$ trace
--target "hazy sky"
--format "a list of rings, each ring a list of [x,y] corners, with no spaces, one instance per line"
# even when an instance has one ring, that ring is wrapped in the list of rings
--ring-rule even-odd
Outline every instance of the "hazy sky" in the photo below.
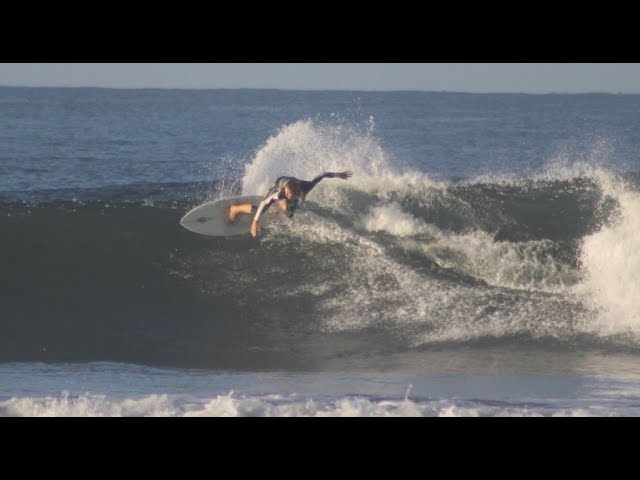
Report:
[[[527,64],[509,63],[447,63],[443,64],[429,63],[209,63],[60,63],[54,64],[0,63],[0,86],[93,86],[119,88],[276,88],[280,89],[409,90],[474,92],[575,93],[587,92],[640,93],[640,63],[531,63]]]

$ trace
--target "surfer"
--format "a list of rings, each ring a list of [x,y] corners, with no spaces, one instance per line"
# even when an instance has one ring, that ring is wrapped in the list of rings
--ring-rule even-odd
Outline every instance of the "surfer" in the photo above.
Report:
[[[229,206],[229,222],[234,223],[238,214],[255,214],[250,228],[250,232],[253,237],[257,236],[260,230],[260,226],[258,222],[260,217],[273,203],[277,202],[281,210],[291,219],[296,209],[305,199],[307,194],[324,178],[340,178],[345,180],[354,174],[350,171],[343,172],[326,172],[310,181],[301,180],[293,177],[282,176],[277,179],[259,206],[248,203]]]

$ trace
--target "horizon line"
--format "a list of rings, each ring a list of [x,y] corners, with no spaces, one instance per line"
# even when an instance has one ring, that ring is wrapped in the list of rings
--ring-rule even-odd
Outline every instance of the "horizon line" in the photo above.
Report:
[[[589,91],[542,91],[538,92],[526,91],[494,91],[490,90],[484,91],[442,90],[402,89],[365,89],[343,88],[299,88],[277,87],[185,87],[163,86],[112,86],[90,85],[20,85],[10,84],[6,85],[0,84],[0,88],[19,88],[80,89],[128,90],[183,90],[187,91],[240,90],[296,92],[341,92],[364,93],[435,93],[458,94],[483,94],[546,95],[638,95],[640,92],[602,91],[597,90]]]

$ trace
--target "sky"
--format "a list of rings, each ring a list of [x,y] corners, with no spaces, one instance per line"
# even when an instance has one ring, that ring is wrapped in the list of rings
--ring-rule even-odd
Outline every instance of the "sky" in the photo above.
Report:
[[[479,93],[640,93],[640,63],[102,63],[0,63],[0,86],[58,87],[157,88],[206,89],[225,88],[272,88],[288,90],[342,90],[387,91],[400,90],[468,92]]]

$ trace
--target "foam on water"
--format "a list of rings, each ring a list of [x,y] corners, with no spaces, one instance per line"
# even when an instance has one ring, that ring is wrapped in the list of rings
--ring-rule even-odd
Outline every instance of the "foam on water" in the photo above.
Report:
[[[340,247],[332,261],[339,265],[339,274],[322,280],[326,283],[323,292],[332,291],[332,295],[319,295],[314,307],[321,313],[323,328],[329,331],[356,331],[371,327],[384,328],[400,342],[413,346],[445,342],[465,341],[490,336],[498,337],[521,334],[562,338],[572,332],[563,297],[556,298],[529,292],[499,291],[476,285],[467,285],[428,275],[394,259],[386,247],[368,236],[359,234],[353,229],[343,227],[334,221],[307,213],[290,233],[295,235],[311,248],[318,243],[338,243]],[[308,286],[300,285],[295,293],[304,293]],[[313,294],[316,288],[310,284],[308,293]]]
[[[609,198],[615,200],[617,207],[613,215],[593,233],[585,236],[581,241],[580,252],[580,274],[583,280],[576,284],[572,290],[580,300],[598,315],[581,323],[581,328],[588,332],[602,337],[621,336],[634,343],[640,342],[640,192],[620,175],[607,169],[608,144],[602,140],[588,158],[571,163],[565,154],[552,160],[544,174],[545,178],[566,178],[587,177],[593,179],[602,191],[602,199]]]
[[[433,228],[416,218],[407,213],[403,212],[400,205],[396,202],[392,202],[385,204],[380,204],[375,206],[358,220],[357,225],[364,230],[371,232],[376,232],[383,231],[398,237],[404,237],[427,233],[433,234],[437,229]]]
[[[591,400],[567,402],[533,399],[510,402],[485,402],[481,400],[447,399],[393,399],[352,396],[329,398],[274,394],[258,396],[238,395],[231,392],[210,398],[196,398],[177,395],[155,394],[141,397],[120,399],[103,395],[88,394],[74,395],[64,392],[59,396],[33,397],[16,397],[0,402],[0,416],[23,417],[437,417],[534,416],[580,416],[637,415],[637,407],[620,405],[615,402],[600,402],[596,404]]]
[[[608,225],[603,226],[600,230],[583,238],[581,250],[581,264],[586,278],[577,290],[592,307],[599,311],[598,321],[589,326],[604,335],[629,334],[640,338],[640,193],[632,190],[620,180],[608,178],[606,182],[602,182],[606,193],[616,199],[620,208],[616,218]]]
[[[396,243],[408,251],[417,252],[434,261],[443,268],[450,269],[475,277],[491,285],[511,288],[552,292],[564,291],[567,284],[572,285],[576,280],[576,276],[569,265],[558,262],[549,253],[554,243],[547,239],[523,242],[496,242],[493,235],[482,231],[474,231],[467,234],[447,233],[403,211],[397,202],[376,206],[360,218],[356,225],[362,229],[371,232],[385,232],[399,238]]]

